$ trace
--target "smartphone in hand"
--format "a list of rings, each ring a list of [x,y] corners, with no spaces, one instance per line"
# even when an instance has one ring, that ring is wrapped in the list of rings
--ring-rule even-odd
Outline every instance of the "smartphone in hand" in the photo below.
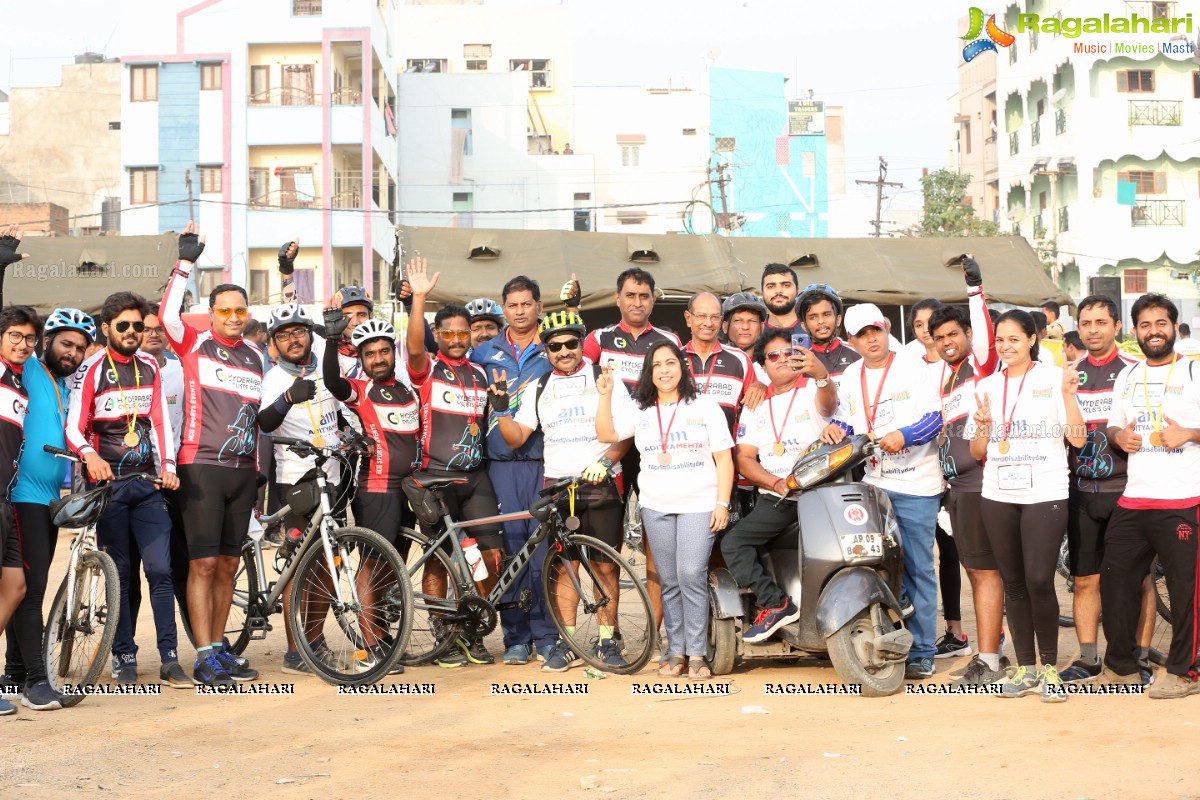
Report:
[[[807,333],[800,332],[798,333],[793,333],[791,339],[791,343],[793,351],[798,353],[800,348],[811,349],[811,336]]]

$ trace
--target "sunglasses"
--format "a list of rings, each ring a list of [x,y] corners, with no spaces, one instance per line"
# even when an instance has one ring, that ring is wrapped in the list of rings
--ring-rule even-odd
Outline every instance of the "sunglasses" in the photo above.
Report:
[[[278,344],[283,344],[289,341],[303,341],[308,333],[307,328],[302,327],[289,331],[279,331],[274,335],[274,339]]]
[[[449,341],[458,340],[469,341],[471,333],[471,330],[439,330],[438,333],[443,340]]]
[[[23,341],[27,346],[32,347],[36,346],[38,339],[37,335],[26,335],[22,334],[17,331],[6,331],[8,341],[13,344],[18,344]]]
[[[789,349],[781,349],[768,352],[765,355],[766,360],[772,363],[774,363],[780,360],[789,358],[793,355],[793,351]]]
[[[231,316],[235,315],[239,318],[245,318],[249,313],[249,309],[243,306],[243,307],[230,308],[226,307],[212,309],[215,315],[221,318],[228,318]]]
[[[565,348],[572,351],[578,349],[580,345],[580,339],[574,338],[562,341],[548,342],[545,346],[548,351],[552,353],[558,353]]]
[[[142,333],[145,329],[145,324],[141,321],[134,321],[122,320],[112,324],[117,333],[126,333],[132,326],[134,333]]]

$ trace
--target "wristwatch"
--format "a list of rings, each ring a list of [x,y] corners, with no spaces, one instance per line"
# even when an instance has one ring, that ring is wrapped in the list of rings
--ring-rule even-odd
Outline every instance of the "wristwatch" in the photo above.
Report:
[[[729,510],[731,506],[730,502],[724,501],[717,501],[717,505]]]
[[[824,388],[828,386],[830,382],[829,377],[824,378],[815,380],[815,384],[817,388]]]

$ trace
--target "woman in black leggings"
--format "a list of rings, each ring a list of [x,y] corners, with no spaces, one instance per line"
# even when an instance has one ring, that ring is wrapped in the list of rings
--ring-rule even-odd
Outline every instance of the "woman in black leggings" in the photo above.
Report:
[[[1019,666],[1012,678],[1004,682],[1000,697],[1017,697],[1041,691],[1043,702],[1057,702],[1067,699],[1057,672],[1058,606],[1054,583],[1057,555],[1067,523],[1068,473],[1065,440],[1080,448],[1086,439],[1086,430],[1075,395],[1079,380],[1077,372],[1069,366],[1064,370],[1037,362],[1038,348],[1033,319],[1026,311],[1014,310],[1001,315],[996,325],[996,348],[1004,369],[979,381],[971,454],[984,463],[981,507],[985,530],[1004,584],[1005,604]]]

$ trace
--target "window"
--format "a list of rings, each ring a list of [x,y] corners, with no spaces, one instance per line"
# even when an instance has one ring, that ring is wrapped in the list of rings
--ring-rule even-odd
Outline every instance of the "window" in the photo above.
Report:
[[[1037,100],[1036,107],[1036,115],[1039,119],[1045,112],[1045,106],[1046,102],[1044,98]]]
[[[1152,2],[1152,16],[1154,19],[1167,18],[1174,16],[1173,11],[1174,2]]]
[[[265,269],[250,269],[249,292],[249,299],[251,304],[266,304],[269,299],[269,271]]]
[[[158,66],[132,66],[130,70],[131,82],[131,93],[130,98],[132,102],[156,102],[158,98]]]
[[[963,150],[965,154],[969,154],[972,152],[971,129],[970,121],[963,122],[962,134],[964,142]]]
[[[158,177],[158,167],[148,167],[146,168],[130,168],[130,204],[146,204],[158,202],[157,189]]]
[[[551,62],[547,60],[527,59],[523,60],[510,60],[510,71],[526,71],[530,72],[529,85],[531,90],[552,90]]]
[[[292,0],[292,10],[293,16],[318,16],[322,14],[322,0]]]
[[[452,144],[455,148],[454,153],[459,146],[463,155],[473,155],[471,109],[451,109]]]
[[[1118,173],[1118,181],[1136,184],[1136,194],[1166,194],[1166,173],[1151,171],[1127,171]]]
[[[697,133],[697,129],[693,128],[683,128],[682,131],[682,135],[687,136],[695,136]]]
[[[468,59],[487,59],[491,57],[492,53],[492,46],[489,44],[464,44],[464,57]]]
[[[443,73],[447,72],[447,61],[444,59],[408,59],[406,63],[406,72]]]
[[[314,64],[285,64],[282,68],[283,82],[281,96],[281,105],[297,106],[314,104]]]
[[[488,71],[488,60],[466,60],[466,69],[469,71]]]
[[[1118,92],[1139,93],[1152,93],[1154,89],[1154,70],[1124,70],[1117,73]]]
[[[218,90],[222,89],[222,64],[218,63],[201,64],[201,90]]]
[[[267,196],[269,191],[268,178],[268,170],[265,168],[249,168],[249,200],[252,205],[265,205],[269,202]]]
[[[640,145],[623,145],[621,148],[621,162],[623,167],[635,167],[639,166],[640,156]]]
[[[251,66],[250,81],[250,96],[249,100],[251,104],[266,104],[270,102],[270,91],[271,87],[270,72],[270,67],[265,65]]]
[[[473,193],[467,192],[455,192],[452,196],[452,205],[455,216],[457,227],[469,228],[473,226]]]
[[[218,166],[203,167],[199,167],[201,188],[200,189],[201,193],[218,193],[222,192],[222,167]]]
[[[1126,269],[1123,274],[1124,278],[1124,294],[1142,294],[1148,292],[1147,270],[1143,269]]]

